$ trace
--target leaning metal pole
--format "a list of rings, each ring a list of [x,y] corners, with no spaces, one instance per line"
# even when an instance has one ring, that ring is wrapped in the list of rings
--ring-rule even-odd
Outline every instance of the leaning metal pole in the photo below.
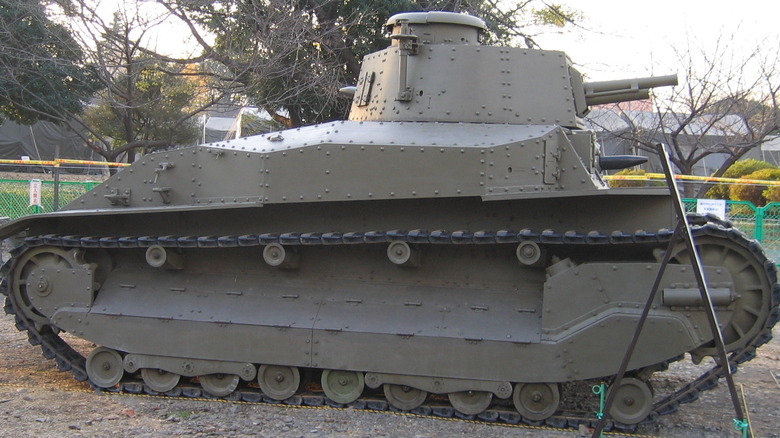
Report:
[[[681,198],[677,188],[671,164],[664,144],[657,144],[660,159],[671,194],[677,218],[677,226],[662,261],[655,281],[633,336],[612,385],[615,388],[619,388],[658,290],[662,278],[671,256],[671,250],[678,237],[683,237],[690,254],[690,260],[702,298],[717,350],[719,363],[727,383],[736,415],[736,419],[742,421],[745,417],[737,393],[726,352],[723,338],[711,298],[704,278],[701,260],[695,246]],[[605,425],[617,391],[609,391],[602,414],[591,437],[596,438],[600,437]]]

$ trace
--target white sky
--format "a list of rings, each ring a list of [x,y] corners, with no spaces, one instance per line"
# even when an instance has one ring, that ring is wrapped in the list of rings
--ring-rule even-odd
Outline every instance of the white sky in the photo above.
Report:
[[[682,76],[682,67],[677,65],[673,47],[685,48],[687,44],[697,48],[712,49],[717,39],[734,47],[737,55],[751,53],[757,44],[773,44],[776,49],[780,43],[780,0],[656,0],[650,1],[622,0],[550,0],[580,11],[584,16],[580,28],[567,27],[559,31],[550,30],[534,38],[544,49],[565,51],[589,80],[608,80],[624,77],[658,75],[678,73]]]
[[[145,32],[143,42],[146,47],[165,55],[176,57],[196,56],[199,52],[200,48],[191,37],[190,32],[186,25],[176,18],[160,19],[168,14],[165,8],[151,1],[142,1],[138,4],[121,0],[96,0],[97,12],[106,24],[111,22],[112,14],[118,11],[125,11],[128,17],[145,17],[156,24],[152,29]],[[138,31],[132,37],[137,37]]]
[[[684,51],[688,44],[696,50],[713,51],[717,40],[733,49],[735,58],[749,54],[760,44],[767,44],[777,49],[780,45],[780,0],[585,0],[546,0],[580,11],[583,17],[576,26],[567,25],[564,29],[549,28],[529,29],[531,33],[542,32],[533,38],[543,49],[565,51],[588,80],[595,81],[640,76],[661,75],[677,73],[683,79],[685,67],[678,63],[674,47]],[[159,26],[147,35],[149,45],[167,54],[175,56],[198,50],[196,46],[186,40],[187,29],[173,20]],[[106,16],[124,2],[120,0],[100,0],[102,13]],[[143,8],[160,12],[162,8],[145,2]]]

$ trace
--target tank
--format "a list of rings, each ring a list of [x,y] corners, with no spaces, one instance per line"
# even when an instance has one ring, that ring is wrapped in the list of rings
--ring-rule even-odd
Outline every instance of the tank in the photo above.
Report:
[[[148,154],[57,212],[22,218],[0,227],[0,236],[13,242],[12,258],[2,267],[5,310],[56,365],[99,388],[142,388],[154,394],[192,393],[293,402],[312,396],[339,405],[380,398],[397,410],[421,412],[443,402],[456,415],[562,425],[594,417],[560,401],[592,399],[590,383],[611,380],[618,370],[671,239],[676,219],[668,188],[609,188],[604,171],[636,165],[646,157],[606,156],[582,120],[591,105],[645,98],[650,88],[676,84],[675,76],[586,83],[563,52],[481,45],[485,23],[477,17],[441,12],[397,14],[388,20],[391,46],[364,58],[358,84],[341,90],[353,99],[348,120]],[[718,382],[718,365],[674,393],[655,399],[647,380],[686,354],[696,363],[716,352],[684,242],[676,244],[622,385],[610,414],[619,425],[633,425],[671,411]],[[753,357],[756,348],[769,340],[779,312],[775,267],[757,243],[725,222],[699,217],[692,228],[733,367]],[[83,355],[68,344],[65,332],[99,346]]]

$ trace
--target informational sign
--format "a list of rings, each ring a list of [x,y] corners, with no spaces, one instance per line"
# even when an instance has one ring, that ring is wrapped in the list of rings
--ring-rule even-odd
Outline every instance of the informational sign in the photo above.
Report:
[[[697,199],[697,213],[702,215],[707,214],[712,214],[716,216],[721,219],[726,219],[726,200],[710,199]]]
[[[41,207],[42,205],[41,199],[42,185],[42,181],[38,179],[31,179],[29,185],[29,206],[37,206]]]

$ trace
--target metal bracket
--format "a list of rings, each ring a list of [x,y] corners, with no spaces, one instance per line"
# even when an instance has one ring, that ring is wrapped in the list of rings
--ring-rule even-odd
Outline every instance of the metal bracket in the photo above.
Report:
[[[366,373],[365,378],[366,387],[377,388],[384,384],[391,384],[404,385],[421,389],[434,394],[441,394],[464,391],[474,390],[490,392],[494,394],[499,398],[506,399],[512,396],[512,386],[510,382],[474,380],[451,378],[439,378],[379,373]]]
[[[125,371],[132,373],[145,368],[159,369],[189,377],[201,375],[220,373],[225,374],[236,374],[246,381],[253,380],[256,376],[256,371],[254,366],[250,363],[208,360],[190,359],[184,359],[173,357],[136,354],[128,354],[124,359],[123,364]]]
[[[371,92],[373,84],[375,80],[375,72],[366,72],[359,78],[358,84],[359,94],[356,101],[357,106],[364,106],[369,104],[371,99]]]
[[[175,167],[174,163],[170,162],[161,162],[155,170],[155,177],[152,183],[156,183],[160,173],[166,170],[171,169]]]
[[[418,37],[410,32],[408,20],[399,20],[400,28],[400,33],[391,35],[390,38],[398,41],[399,45],[399,73],[398,71],[399,81],[398,94],[396,98],[397,101],[411,101],[414,93],[413,88],[407,86],[408,55],[417,55],[418,51]]]
[[[544,154],[543,183],[549,185],[554,184],[560,179],[560,166],[559,168],[560,153],[557,142],[553,143],[552,142],[544,141]]]
[[[110,193],[103,196],[109,201],[112,206],[116,206],[120,205],[125,206],[129,206],[131,197],[131,189],[125,189],[120,193],[119,187],[114,189],[109,189]]]
[[[169,187],[155,187],[151,190],[155,193],[158,193],[161,197],[163,203],[166,204],[170,204],[170,194],[171,188]]]

